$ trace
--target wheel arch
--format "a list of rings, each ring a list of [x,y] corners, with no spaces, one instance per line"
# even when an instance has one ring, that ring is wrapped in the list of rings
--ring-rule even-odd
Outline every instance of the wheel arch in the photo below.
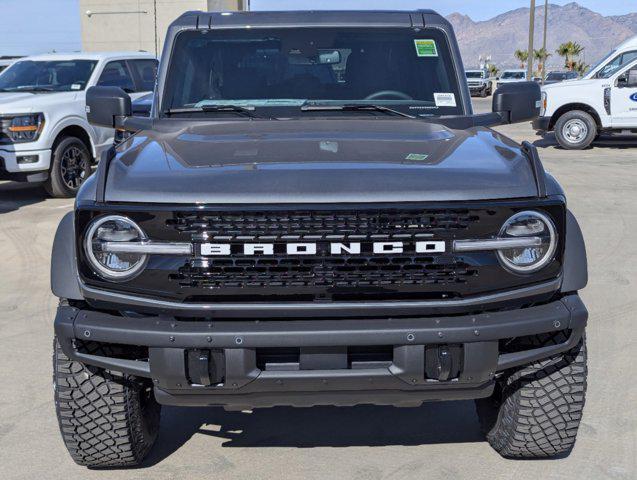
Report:
[[[563,274],[563,279],[561,289],[564,292],[575,292],[586,287],[588,280],[587,257],[584,239],[581,229],[575,217],[571,211],[567,209],[566,222],[566,232]]]
[[[549,124],[549,130],[553,130],[559,118],[566,113],[570,111],[578,110],[583,111],[591,115],[595,121],[598,129],[603,128],[601,118],[594,107],[584,103],[579,103],[575,102],[563,105],[556,110],[551,117]]]
[[[56,123],[48,137],[53,138],[50,149],[54,149],[64,136],[73,136],[79,138],[86,146],[94,161],[97,160],[96,154],[97,154],[94,138],[94,132],[92,128],[88,123],[85,118],[73,115],[74,116],[68,116]]]

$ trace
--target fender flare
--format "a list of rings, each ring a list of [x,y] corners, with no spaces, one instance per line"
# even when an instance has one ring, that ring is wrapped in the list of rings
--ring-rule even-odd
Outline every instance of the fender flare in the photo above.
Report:
[[[563,272],[563,279],[561,288],[562,292],[574,292],[584,288],[588,284],[587,255],[583,235],[580,227],[575,217],[570,210],[567,210],[566,217],[566,235]]]
[[[75,115],[70,115],[63,118],[55,124],[49,135],[51,140],[50,141],[52,147],[54,141],[65,128],[70,127],[75,127],[80,128],[86,132],[90,142],[90,148],[93,158],[97,158],[97,149],[95,137],[95,132],[86,119]]]
[[[53,243],[51,262],[51,289],[54,295],[59,298],[77,300],[83,299],[79,284],[75,244],[74,216],[74,212],[69,212],[63,217],[58,226]]]

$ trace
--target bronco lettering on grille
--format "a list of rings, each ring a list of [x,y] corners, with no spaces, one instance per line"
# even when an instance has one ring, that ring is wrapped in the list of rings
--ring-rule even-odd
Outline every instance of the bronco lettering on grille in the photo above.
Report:
[[[386,242],[371,242],[367,243],[355,242],[346,243],[334,242],[325,245],[325,250],[334,255],[360,255],[364,246],[376,254],[398,254],[410,251],[417,253],[445,253],[446,245],[444,241],[419,241],[412,243],[407,243],[400,241],[388,241]],[[229,256],[233,254],[242,254],[247,256],[258,255],[274,255],[275,249],[275,243],[247,243],[243,244],[215,243],[203,243],[200,251],[202,256]],[[286,243],[282,249],[289,255],[317,255],[320,250],[319,244],[310,242],[305,243]]]

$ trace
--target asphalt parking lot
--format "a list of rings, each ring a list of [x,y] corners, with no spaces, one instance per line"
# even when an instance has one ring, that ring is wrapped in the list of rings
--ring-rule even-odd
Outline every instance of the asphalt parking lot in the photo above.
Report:
[[[267,409],[246,413],[228,413],[218,409],[164,408],[161,434],[153,452],[141,469],[92,472],[76,466],[67,454],[58,431],[52,397],[51,376],[51,341],[56,300],[49,291],[50,251],[57,222],[72,208],[72,200],[48,200],[37,187],[0,181],[0,479],[138,479],[216,478],[257,479],[403,479],[407,478],[528,479],[637,479],[637,334],[635,329],[637,304],[637,137],[602,139],[592,150],[570,152],[558,149],[552,137],[540,138],[526,124],[499,128],[518,141],[531,140],[537,144],[546,168],[559,179],[569,196],[569,206],[580,220],[588,246],[590,283],[582,295],[589,309],[589,384],[586,409],[576,447],[568,458],[539,461],[502,460],[481,437],[472,401],[428,404],[414,409],[363,406],[351,408]],[[488,109],[490,99],[476,99],[479,112]]]

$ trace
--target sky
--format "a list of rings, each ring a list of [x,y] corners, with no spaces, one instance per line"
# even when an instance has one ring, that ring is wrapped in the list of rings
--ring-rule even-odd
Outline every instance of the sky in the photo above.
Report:
[[[21,55],[54,51],[76,51],[81,49],[80,16],[78,0],[0,0],[0,55]],[[484,20],[518,7],[528,7],[530,0],[337,0],[251,0],[252,10],[327,9],[405,9],[432,8],[445,15],[454,12],[466,14],[475,20]],[[578,0],[579,4],[604,15],[618,15],[637,11],[637,0]],[[570,3],[571,0],[550,0],[550,3],[563,4]],[[537,0],[537,4],[543,4],[543,0]]]

